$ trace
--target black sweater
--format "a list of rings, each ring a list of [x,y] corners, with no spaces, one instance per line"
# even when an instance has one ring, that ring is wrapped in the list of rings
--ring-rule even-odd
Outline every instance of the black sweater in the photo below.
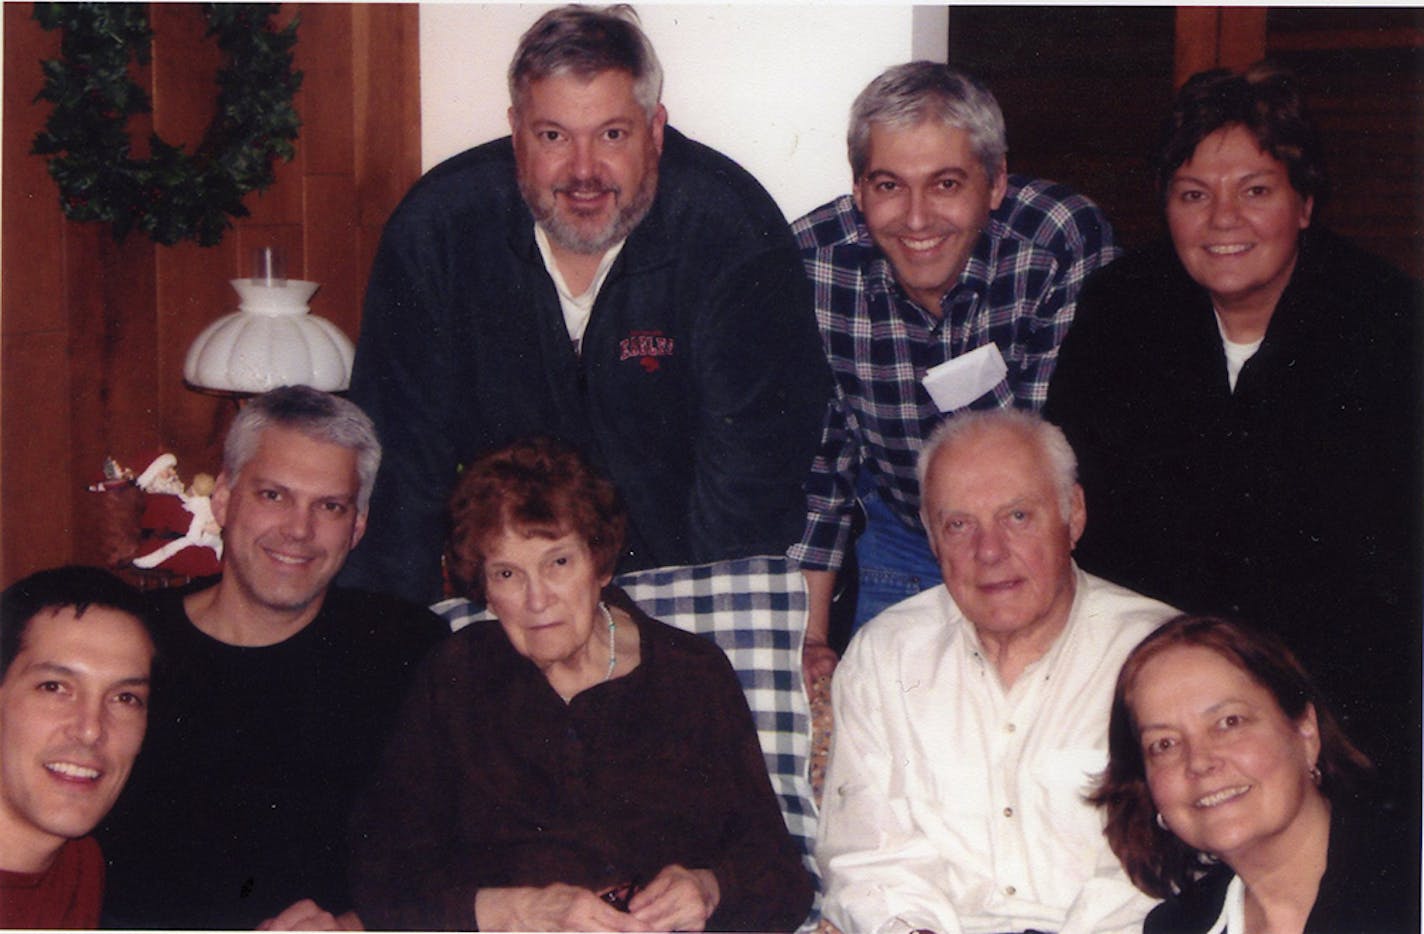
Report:
[[[97,834],[109,863],[104,918],[106,926],[203,929],[252,927],[305,897],[338,914],[352,907],[346,883],[348,820],[357,789],[371,778],[417,660],[449,631],[447,623],[426,610],[378,595],[332,589],[315,619],[293,637],[269,647],[238,647],[212,639],[187,620],[180,593],[164,592],[153,603],[158,650],[147,737],[131,777],[113,812]]]
[[[1379,815],[1377,803],[1369,797],[1335,806],[1332,812],[1326,870],[1305,927],[1305,934],[1416,934],[1420,929],[1418,861],[1419,836],[1416,829]],[[1154,909],[1145,920],[1144,934],[1202,934],[1210,929],[1222,912],[1228,886],[1235,873],[1221,864]]]
[[[732,161],[668,128],[660,161],[657,195],[648,215],[629,236],[594,304],[579,357],[573,351],[556,290],[534,241],[532,217],[517,188],[512,145],[507,137],[467,151],[434,168],[411,190],[386,226],[368,288],[350,395],[375,421],[386,451],[372,502],[368,534],[349,560],[342,581],[427,602],[439,598],[446,501],[460,464],[527,434],[551,434],[575,445],[616,484],[630,514],[629,547],[618,567],[624,570],[782,552],[800,537],[805,516],[803,489],[831,388],[805,275],[783,216],[760,185]]]
[[[1298,261],[1257,353],[1246,362],[1232,393],[1210,296],[1185,273],[1169,242],[1120,260],[1094,277],[1085,288],[1050,387],[1045,416],[1064,427],[1079,459],[1089,519],[1075,555],[1085,569],[1189,611],[1233,614],[1282,634],[1344,717],[1347,732],[1411,799],[1418,795],[1421,598],[1421,344],[1421,298],[1417,284],[1338,237],[1314,230],[1304,238]]]

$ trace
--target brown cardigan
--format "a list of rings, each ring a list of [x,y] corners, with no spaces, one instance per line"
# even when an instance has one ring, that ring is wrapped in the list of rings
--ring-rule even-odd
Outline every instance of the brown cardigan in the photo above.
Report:
[[[628,611],[641,630],[641,665],[631,673],[583,692],[566,706],[535,666],[512,648],[498,622],[473,623],[448,640],[419,673],[379,777],[354,816],[352,883],[358,910],[367,928],[469,929],[477,923],[472,907],[480,887],[569,883],[598,889],[635,880],[646,883],[668,863],[714,870],[722,898],[708,930],[790,931],[800,925],[811,905],[812,885],[780,815],[744,696],[725,656],[710,642],[650,619],[613,587],[604,599]]]

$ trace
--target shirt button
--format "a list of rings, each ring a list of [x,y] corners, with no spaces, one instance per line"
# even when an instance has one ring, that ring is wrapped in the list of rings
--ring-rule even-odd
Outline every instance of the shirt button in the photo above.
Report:
[[[1016,730],[1016,725],[1013,723],[1007,723],[1004,728],[1006,733],[1013,734]]]
[[[1014,896],[1016,893],[1016,888],[1012,885],[1008,885],[1003,889],[1005,896]]]
[[[1011,818],[1014,812],[1012,807],[1006,807],[1003,809],[1003,813],[1006,818]]]

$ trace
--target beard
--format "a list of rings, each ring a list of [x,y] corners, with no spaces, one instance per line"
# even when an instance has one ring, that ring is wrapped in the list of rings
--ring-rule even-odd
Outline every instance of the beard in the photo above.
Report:
[[[581,180],[568,178],[547,191],[534,188],[521,169],[517,174],[519,189],[534,218],[555,245],[577,254],[601,254],[628,236],[647,215],[655,198],[658,178],[656,154],[627,202],[622,201],[623,190],[599,177]],[[592,230],[578,216],[560,212],[557,202],[560,193],[613,193],[614,209],[606,221]]]

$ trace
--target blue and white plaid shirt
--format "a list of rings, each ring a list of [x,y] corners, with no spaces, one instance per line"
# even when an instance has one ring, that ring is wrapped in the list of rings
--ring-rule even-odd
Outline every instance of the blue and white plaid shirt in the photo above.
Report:
[[[896,283],[891,264],[876,247],[862,216],[848,194],[815,210],[791,225],[815,291],[816,315],[837,387],[828,407],[820,446],[807,481],[808,521],[801,540],[787,554],[806,569],[835,569],[841,565],[851,528],[858,475],[875,484],[885,502],[908,527],[921,528],[914,461],[923,442],[944,417],[920,382],[928,369],[991,342],[997,345],[1007,365],[1007,377],[969,408],[1018,407],[1037,410],[1043,405],[1061,341],[1071,324],[1079,291],[1088,274],[1119,256],[1110,223],[1093,202],[1056,183],[1010,175],[1002,205],[992,213],[957,284],[942,299],[943,318],[937,319],[909,299]]]

